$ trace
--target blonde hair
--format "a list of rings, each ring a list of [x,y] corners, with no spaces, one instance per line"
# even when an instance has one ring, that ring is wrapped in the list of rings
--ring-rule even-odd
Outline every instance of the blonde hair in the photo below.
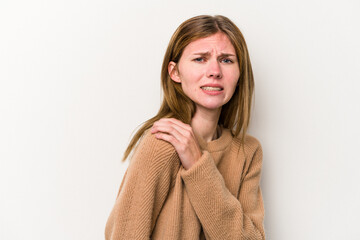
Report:
[[[125,152],[122,160],[125,161],[135,146],[146,130],[152,127],[153,123],[164,117],[170,117],[178,119],[189,125],[195,112],[195,105],[189,97],[184,93],[180,84],[173,81],[168,72],[168,65],[170,61],[178,63],[185,48],[189,43],[198,39],[207,37],[216,33],[221,32],[227,35],[234,47],[237,55],[240,73],[239,79],[234,93],[231,99],[226,104],[222,106],[220,117],[218,123],[224,127],[230,129],[232,136],[240,136],[241,142],[244,142],[250,119],[251,105],[254,86],[253,74],[249,56],[245,40],[242,34],[236,25],[226,17],[219,15],[212,16],[208,15],[200,15],[189,19],[182,23],[176,30],[170,40],[163,61],[161,72],[161,84],[164,95],[162,104],[157,114],[152,118],[143,123],[141,127],[132,138]]]

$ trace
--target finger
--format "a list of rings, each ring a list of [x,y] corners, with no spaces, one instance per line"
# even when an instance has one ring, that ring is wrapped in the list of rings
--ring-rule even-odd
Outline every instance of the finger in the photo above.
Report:
[[[182,129],[181,132],[184,137],[189,138],[193,138],[195,140],[196,138],[192,128],[190,125],[186,124],[179,120],[175,118],[167,118],[166,120],[175,124],[181,128]]]
[[[182,142],[184,141],[184,137],[178,130],[176,125],[167,123],[156,123],[158,124],[154,124],[151,131],[153,133],[165,133],[171,135],[177,139],[177,141]]]
[[[170,125],[185,137],[194,137],[194,135],[191,126],[182,122],[179,120],[172,118],[163,118],[158,121],[153,125],[163,125],[163,124],[167,125],[171,124]]]
[[[157,121],[153,124],[152,131],[153,132],[157,129],[158,129],[165,126],[166,128],[171,127],[173,129],[178,131],[179,133],[184,135],[183,132],[187,130],[182,127],[184,126],[177,125],[177,124],[164,118]]]
[[[166,141],[173,145],[174,148],[176,149],[179,144],[178,140],[172,135],[166,134],[167,133],[157,132],[155,135],[155,136],[157,139],[161,139]]]
[[[179,126],[180,127],[181,127],[188,130],[188,131],[192,131],[192,127],[189,125],[175,118],[165,118],[163,119],[171,122]]]

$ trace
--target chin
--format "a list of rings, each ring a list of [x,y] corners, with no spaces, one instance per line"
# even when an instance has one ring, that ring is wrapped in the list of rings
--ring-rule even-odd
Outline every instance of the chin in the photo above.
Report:
[[[224,105],[218,104],[203,104],[205,105],[201,105],[201,107],[209,110],[217,110],[223,106]]]
[[[195,105],[208,110],[218,110],[220,107],[220,110],[222,106],[226,104],[226,102],[225,101],[221,101],[213,99],[214,100],[216,101],[194,101]]]

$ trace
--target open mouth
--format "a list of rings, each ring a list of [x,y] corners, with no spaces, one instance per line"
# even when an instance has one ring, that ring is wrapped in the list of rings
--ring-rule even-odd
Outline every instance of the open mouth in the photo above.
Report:
[[[223,90],[223,88],[217,87],[211,87],[205,86],[207,87],[201,87],[201,89],[209,91],[219,91]]]

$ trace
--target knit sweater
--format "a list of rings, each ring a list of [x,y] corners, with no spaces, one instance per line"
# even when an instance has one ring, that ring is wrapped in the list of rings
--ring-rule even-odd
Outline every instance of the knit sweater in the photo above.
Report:
[[[232,136],[229,129],[222,128],[222,133],[220,137],[208,143],[197,137],[202,153],[201,157],[188,171],[183,168],[174,147],[168,142],[158,139],[147,130],[136,148],[123,178],[116,200],[115,204],[106,224],[105,235],[105,240],[170,239],[182,239],[191,240],[206,239],[210,240],[221,239],[253,239],[266,239],[263,226],[264,212],[260,183],[262,160],[262,149],[258,139],[246,134],[244,149],[239,138]]]

